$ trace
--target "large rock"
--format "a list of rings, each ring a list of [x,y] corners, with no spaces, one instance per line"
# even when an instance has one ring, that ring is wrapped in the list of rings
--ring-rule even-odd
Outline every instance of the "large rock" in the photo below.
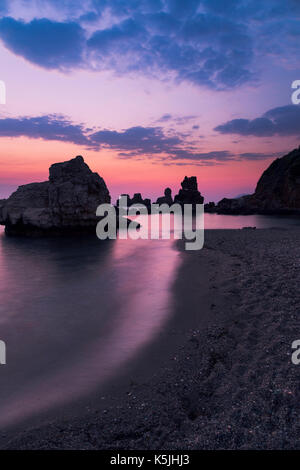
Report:
[[[300,147],[281,158],[276,159],[264,172],[258,182],[254,194],[234,199],[223,198],[216,206],[215,211],[224,214],[251,214],[255,213],[266,214],[300,213]]]
[[[110,203],[110,197],[109,192],[103,179],[97,173],[93,173],[85,162],[82,156],[78,156],[66,162],[53,164],[49,171],[49,181],[29,184],[21,186],[6,200],[0,200],[0,224],[5,225],[7,234],[16,235],[22,234],[27,235],[57,234],[95,231],[96,224],[100,220],[96,216],[96,208],[102,203]]]
[[[254,195],[255,199],[259,202],[262,207],[272,210],[283,209],[300,209],[300,147],[285,156],[274,161],[262,175],[257,184],[256,190]]]
[[[178,194],[174,197],[174,202],[182,205],[185,204],[191,204],[194,208],[198,204],[203,204],[204,200],[201,194],[198,190],[197,178],[195,176],[189,177],[185,176],[185,177],[181,184],[182,189],[180,189]]]

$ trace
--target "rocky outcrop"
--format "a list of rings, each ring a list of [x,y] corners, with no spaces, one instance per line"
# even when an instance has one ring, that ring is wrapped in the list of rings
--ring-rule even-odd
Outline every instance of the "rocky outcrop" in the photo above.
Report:
[[[0,221],[2,218],[2,211],[5,205],[7,200],[5,199],[0,199]]]
[[[181,205],[186,204],[192,204],[194,208],[198,204],[203,204],[204,200],[201,194],[198,190],[197,178],[194,176],[189,177],[185,176],[185,177],[181,184],[182,189],[180,189],[178,194],[175,197],[173,202],[178,203]]]
[[[264,214],[277,214],[300,213],[300,147],[288,154],[272,162],[262,175],[257,184],[256,189],[254,194],[240,197],[241,198],[231,199],[224,198],[215,206],[215,212],[223,214],[251,214],[255,213]]]
[[[231,199],[227,198],[223,198],[214,208],[212,207],[208,210],[204,209],[208,212],[215,212],[220,214],[245,215],[252,214],[258,211],[257,205],[252,205],[251,200],[252,196],[242,196],[242,197]]]
[[[143,199],[141,193],[135,193],[132,199],[129,198],[128,205],[129,206],[133,205],[142,204],[148,208],[150,208],[151,204],[151,200],[147,198]]]
[[[216,206],[214,202],[209,202],[204,205],[204,208],[205,212],[212,213],[216,212]]]
[[[150,210],[151,206],[151,200],[147,198],[143,199],[141,193],[135,193],[133,197],[131,199],[130,196],[127,194],[121,194],[121,197],[124,204],[125,200],[127,204],[127,208],[131,206],[142,204],[144,206],[149,210]],[[117,202],[117,207],[119,207],[120,203],[120,199],[118,199]]]
[[[172,192],[170,188],[166,188],[164,192],[164,196],[158,198],[156,202],[156,204],[162,205],[160,204],[166,204],[170,206],[173,204]]]
[[[279,159],[276,159],[262,175],[258,182],[254,196],[256,201],[258,201],[263,207],[271,210],[284,209],[300,209],[300,146],[299,148],[291,152],[287,155]]]
[[[110,203],[110,197],[109,192],[103,179],[97,173],[93,173],[85,162],[82,156],[78,156],[66,162],[53,164],[49,170],[49,181],[24,185],[19,187],[8,199],[0,201],[0,224],[5,225],[7,235],[33,235],[93,232],[99,219],[96,215],[96,208],[102,203]]]

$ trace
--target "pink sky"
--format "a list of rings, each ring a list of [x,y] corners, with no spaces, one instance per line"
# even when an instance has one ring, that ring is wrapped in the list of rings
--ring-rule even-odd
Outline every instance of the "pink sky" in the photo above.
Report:
[[[298,146],[297,138],[293,136],[252,137],[248,136],[224,135],[212,130],[217,126],[227,121],[238,118],[255,119],[270,109],[290,104],[291,82],[298,77],[294,69],[285,69],[272,63],[268,66],[266,57],[260,83],[247,84],[231,91],[217,91],[185,82],[178,83],[140,75],[118,75],[108,71],[77,70],[66,73],[42,68],[13,53],[0,44],[1,80],[5,80],[7,91],[7,104],[0,107],[0,119],[60,114],[74,122],[97,130],[104,129],[120,131],[136,126],[162,126],[164,132],[174,135],[186,135],[186,145],[192,142],[193,148],[200,152],[229,151],[236,155],[236,160],[210,165],[192,161],[171,162],[151,158],[147,155],[136,158],[119,158],[119,150],[105,147],[96,151],[71,143],[21,137],[1,137],[0,158],[0,197],[7,197],[18,185],[47,179],[50,164],[69,159],[82,154],[92,170],[103,176],[114,200],[121,193],[142,192],[144,197],[157,198],[168,185],[176,193],[184,176],[197,175],[199,188],[207,201],[252,192],[261,173],[276,156]],[[246,152],[265,154],[265,159],[250,160],[238,159],[239,155]],[[173,115],[173,120],[157,124],[158,120],[165,114]],[[175,118],[194,116],[181,125]]]

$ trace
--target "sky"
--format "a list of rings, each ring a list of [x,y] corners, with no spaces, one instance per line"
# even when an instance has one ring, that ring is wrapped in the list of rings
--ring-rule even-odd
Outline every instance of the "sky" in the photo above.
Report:
[[[207,202],[253,192],[263,170],[276,158],[299,146],[300,126],[300,105],[291,104],[292,82],[300,79],[299,42],[300,1],[295,0],[139,0],[0,0],[0,78],[6,85],[6,104],[0,104],[0,198],[7,197],[18,185],[47,179],[49,165],[82,155],[90,167],[104,178],[114,200],[121,193],[142,192],[143,196],[156,199],[168,185],[176,193],[184,176],[197,176],[199,189]]]

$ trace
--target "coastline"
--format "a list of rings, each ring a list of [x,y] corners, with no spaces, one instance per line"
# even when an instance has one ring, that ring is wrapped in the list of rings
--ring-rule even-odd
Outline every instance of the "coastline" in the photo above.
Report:
[[[230,230],[206,230],[204,249],[198,252],[182,252],[183,262],[173,287],[174,299],[174,314],[167,331],[160,336],[157,353],[170,332],[179,338],[181,343],[152,376],[131,385],[126,392],[106,398],[105,407],[99,402],[99,409],[83,416],[40,426],[22,433],[0,447],[4,449],[187,449],[300,449],[297,437],[297,408],[299,401],[299,369],[291,361],[291,342],[300,337],[300,323],[297,308],[300,303],[299,285],[300,229],[290,229]],[[184,327],[186,310],[192,317],[189,332]],[[178,243],[179,249],[183,251],[183,243]]]

